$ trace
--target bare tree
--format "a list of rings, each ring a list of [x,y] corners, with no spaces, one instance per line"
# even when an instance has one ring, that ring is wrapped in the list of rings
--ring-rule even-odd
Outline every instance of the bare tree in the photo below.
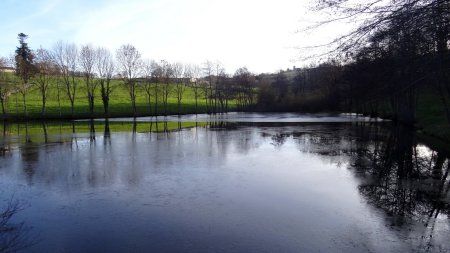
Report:
[[[62,116],[61,99],[61,87],[64,87],[64,80],[61,68],[56,57],[55,52],[54,50],[48,50],[48,52],[51,58],[51,62],[53,63],[53,70],[52,74],[55,82],[56,95],[56,99],[58,104],[58,108],[59,116],[60,118]]]
[[[170,84],[171,80],[174,75],[173,67],[171,64],[164,60],[162,60],[161,63],[163,81],[162,84],[162,99],[164,111],[164,116],[166,116],[168,112],[168,98],[171,90],[170,88]]]
[[[78,59],[79,60],[79,64],[81,68],[82,73],[85,79],[86,89],[89,107],[89,111],[92,117],[94,113],[94,109],[95,93],[98,83],[94,78],[95,69],[95,63],[99,61],[97,59],[96,50],[90,45],[85,45],[81,47]]]
[[[111,81],[114,73],[115,67],[113,58],[109,50],[102,48],[97,48],[96,53],[96,69],[99,80],[104,111],[105,116],[108,117],[109,115],[109,106],[110,96],[114,88],[111,85]]]
[[[219,113],[227,112],[228,110],[228,99],[229,101],[231,95],[230,90],[230,79],[224,68],[221,68],[218,73],[217,71],[216,80],[216,90],[215,94],[216,106],[216,112],[221,112]]]
[[[76,96],[77,86],[77,65],[78,49],[75,44],[69,44],[59,41],[54,45],[53,52],[54,58],[57,64],[65,86],[65,91],[71,105],[71,116],[74,117],[74,105]]]
[[[204,76],[207,78],[207,85],[202,86],[205,96],[206,103],[207,107],[207,112],[212,114],[213,110],[213,105],[212,101],[213,97],[213,91],[214,79],[213,74],[214,68],[214,64],[213,62],[208,60],[203,64],[203,68],[202,68]]]
[[[11,76],[8,72],[7,74],[6,68],[10,65],[8,63],[8,59],[1,57],[0,58],[0,102],[1,102],[3,118],[6,118],[7,115],[6,115],[8,111],[7,106],[8,99],[11,94],[12,89],[14,85],[14,81],[13,81]]]
[[[226,82],[224,80],[226,79],[226,75],[225,70],[221,62],[217,61],[213,64],[213,71],[214,78],[211,80],[214,80],[214,83],[211,88],[214,90],[211,94],[214,100],[213,101],[213,108],[214,113],[220,112],[219,111],[219,102],[222,106],[223,104],[224,97],[223,90],[224,90],[222,86],[224,86]]]
[[[184,74],[184,68],[182,63],[175,63],[172,65],[173,70],[173,74],[176,83],[175,88],[177,98],[177,102],[178,114],[181,114],[181,104],[183,96],[185,89],[185,84],[183,80]]]
[[[36,51],[36,55],[35,62],[38,72],[36,80],[36,84],[41,94],[42,102],[42,109],[41,111],[43,117],[46,111],[46,104],[51,77],[55,71],[55,64],[53,63],[53,59],[49,51],[41,47]]]
[[[188,69],[188,71],[185,71],[185,75],[186,77],[188,76],[190,76],[192,86],[194,94],[195,104],[195,113],[198,114],[198,99],[200,98],[201,94],[201,89],[200,82],[202,70],[201,70],[200,66],[196,65],[191,65]],[[186,72],[187,73],[187,76],[186,76]]]
[[[139,75],[141,71],[142,64],[141,55],[137,49],[133,45],[127,44],[123,45],[117,50],[116,55],[119,70],[125,85],[128,90],[130,96],[132,107],[133,114],[135,117],[137,112],[136,103],[136,79]]]
[[[143,69],[142,67],[143,73],[143,78],[144,78],[142,87],[146,94],[148,111],[148,113],[150,116],[152,112],[151,107],[151,97],[153,92],[152,81],[152,76],[153,72],[154,62],[148,60],[143,63]]]
[[[159,63],[153,61],[151,64],[152,64],[152,83],[154,92],[155,102],[155,108],[154,113],[157,117],[158,113],[159,95],[160,88],[159,85],[162,81],[163,83],[164,76],[164,72],[162,66],[158,64]]]
[[[184,85],[187,89],[187,87],[191,87],[194,92],[194,97],[196,105],[195,110],[196,112],[197,110],[197,100],[196,89],[194,83],[194,65],[190,64],[186,64],[184,67],[184,71],[183,76]],[[198,93],[198,90],[197,91]]]
[[[253,105],[255,93],[254,94],[255,87],[255,83],[256,83],[254,75],[248,71],[247,67],[243,67],[236,70],[236,71],[233,77],[235,85],[236,85],[235,90],[236,95],[238,104],[238,106],[241,110],[246,108],[249,106]],[[278,98],[286,93],[284,93],[279,91],[279,89],[286,89],[287,93],[287,82],[284,73],[280,72],[275,76],[275,80],[272,86],[272,95],[278,95]]]

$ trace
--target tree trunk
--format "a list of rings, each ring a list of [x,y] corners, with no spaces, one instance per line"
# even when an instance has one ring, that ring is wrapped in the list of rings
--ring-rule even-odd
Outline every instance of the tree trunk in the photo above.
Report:
[[[60,95],[60,91],[59,84],[58,82],[57,89],[57,96],[58,104],[59,116],[61,119],[62,113],[61,106]]]
[[[154,112],[155,116],[158,116],[158,85],[156,82],[155,87],[155,114]]]
[[[7,118],[6,117],[6,110],[5,101],[6,99],[2,96],[0,96],[0,100],[2,108],[2,111],[3,119]]]
[[[16,91],[15,101],[16,113],[16,117],[18,114],[18,96]]]
[[[71,117],[74,118],[74,100],[73,99],[69,102],[71,102]]]
[[[91,92],[91,95],[89,97],[89,106],[91,117],[95,116],[94,115],[94,97]]]
[[[26,93],[25,92],[22,94],[23,98],[24,112],[26,118],[28,116],[27,112],[26,99]]]
[[[195,114],[198,114],[198,98],[197,91],[195,91]]]
[[[150,93],[146,94],[148,95],[147,100],[148,109],[147,107],[148,110],[148,115],[151,116],[151,98]]]
[[[45,116],[46,102],[46,97],[44,93],[42,96],[42,114],[43,118]]]
[[[105,116],[108,117],[109,115],[109,99],[106,99],[104,102],[104,108]]]

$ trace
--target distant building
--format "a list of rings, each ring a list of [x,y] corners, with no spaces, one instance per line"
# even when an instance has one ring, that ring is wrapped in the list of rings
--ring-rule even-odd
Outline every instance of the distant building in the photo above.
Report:
[[[8,73],[14,73],[15,71],[15,69],[11,67],[0,67],[0,71]]]

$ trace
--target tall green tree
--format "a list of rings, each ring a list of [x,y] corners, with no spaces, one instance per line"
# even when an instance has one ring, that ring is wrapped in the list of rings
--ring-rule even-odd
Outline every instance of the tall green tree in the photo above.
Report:
[[[29,82],[30,80],[36,72],[36,69],[33,63],[34,56],[32,51],[29,47],[27,42],[26,44],[27,35],[23,33],[18,33],[19,46],[16,50],[15,53],[16,75],[21,79],[21,81],[18,87],[18,91],[22,94],[23,98],[24,112],[27,117],[26,96],[27,91],[30,86]]]

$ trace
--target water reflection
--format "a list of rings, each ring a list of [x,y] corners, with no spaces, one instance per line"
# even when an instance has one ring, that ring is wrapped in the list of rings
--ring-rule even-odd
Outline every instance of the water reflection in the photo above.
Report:
[[[440,212],[443,211],[448,214],[448,203],[446,203],[449,187],[447,154],[442,151],[420,152],[424,147],[417,144],[412,133],[399,129],[395,129],[386,137],[385,141],[363,149],[359,149],[356,155],[352,157],[353,166],[359,173],[363,173],[371,179],[371,181],[360,186],[361,193],[365,196],[375,205],[383,209],[388,215],[401,218],[394,221],[400,224],[404,224],[406,217],[415,217],[416,219],[428,221],[430,217],[437,217]]]
[[[0,253],[12,253],[27,249],[33,245],[38,242],[37,238],[31,238],[29,234],[31,227],[26,226],[24,222],[18,222],[14,221],[14,216],[16,216],[18,212],[21,212],[24,208],[22,204],[12,198],[8,199],[10,200],[3,201],[7,203],[1,207],[0,214]]]
[[[443,218],[448,221],[450,217],[449,193],[450,187],[450,180],[448,176],[450,167],[448,151],[444,150],[432,150],[418,140],[413,132],[407,129],[399,127],[382,128],[365,124],[354,124],[349,128],[329,128],[324,132],[320,131],[286,132],[272,134],[262,133],[263,138],[270,137],[273,145],[280,146],[289,138],[294,138],[302,151],[321,155],[325,160],[340,165],[344,163],[350,169],[354,171],[356,177],[362,179],[358,189],[361,195],[372,205],[383,210],[386,215],[386,220],[390,226],[406,227],[410,229],[412,222],[417,222],[423,225],[421,240],[418,249],[428,251],[442,251],[434,246],[433,237],[438,237],[440,232],[435,232],[436,222]]]
[[[404,240],[414,250],[435,252],[450,250],[448,239],[450,212],[449,197],[450,185],[448,151],[441,149],[433,149],[409,130],[372,122],[309,124],[287,123],[243,123],[214,121],[209,123],[189,122],[109,122],[88,121],[67,124],[51,123],[3,125],[3,136],[0,149],[0,172],[3,177],[19,184],[23,182],[41,191],[55,190],[69,196],[76,192],[87,193],[108,191],[109,198],[127,201],[130,196],[141,196],[130,206],[147,204],[144,200],[151,199],[151,206],[187,208],[188,203],[202,199],[200,206],[215,203],[218,197],[217,191],[229,191],[231,186],[236,187],[236,194],[245,193],[247,185],[241,186],[239,182],[251,181],[246,174],[263,182],[257,184],[256,189],[280,189],[285,186],[271,186],[272,181],[279,177],[277,171],[283,173],[289,163],[285,158],[292,159],[292,167],[298,166],[320,168],[330,165],[333,169],[344,168],[351,172],[351,177],[357,181],[355,190],[368,206],[383,213],[381,221],[398,239],[391,239],[400,245]],[[331,171],[322,171],[323,182],[313,181],[323,187],[335,181],[330,177]],[[289,209],[299,208],[287,200],[269,199]],[[235,217],[243,214],[220,203],[220,207]],[[286,242],[285,249],[294,249],[299,246],[296,242]],[[288,196],[302,195],[301,189],[288,191]],[[298,188],[311,182],[298,177]],[[217,190],[223,179],[229,184]],[[249,215],[254,215],[256,207],[249,207]],[[336,208],[331,202],[327,202],[329,209]],[[260,175],[260,170],[267,174],[267,179]],[[362,247],[354,246],[353,251],[358,252]],[[187,192],[177,192],[178,186]],[[124,191],[129,191],[130,195],[122,196]],[[380,251],[379,247],[371,246],[376,251]],[[139,219],[146,219],[142,213]],[[211,213],[203,213],[207,218]],[[270,231],[267,236],[275,236]],[[363,217],[368,214],[358,213]]]
[[[358,178],[363,179],[359,189],[362,195],[366,197],[371,203],[383,209],[387,214],[404,218],[411,216],[424,215],[428,217],[436,216],[443,211],[448,214],[448,201],[450,185],[449,172],[450,164],[448,160],[448,150],[433,150],[418,140],[413,132],[405,128],[395,127],[383,128],[376,125],[354,124],[350,127],[328,127],[324,129],[315,127],[311,130],[305,127],[302,132],[290,130],[272,134],[264,132],[260,135],[265,138],[270,138],[272,144],[276,146],[282,146],[288,138],[293,138],[301,151],[321,155],[323,159],[333,163],[347,163],[349,168],[353,170]],[[399,218],[397,225],[401,225],[404,220]]]

